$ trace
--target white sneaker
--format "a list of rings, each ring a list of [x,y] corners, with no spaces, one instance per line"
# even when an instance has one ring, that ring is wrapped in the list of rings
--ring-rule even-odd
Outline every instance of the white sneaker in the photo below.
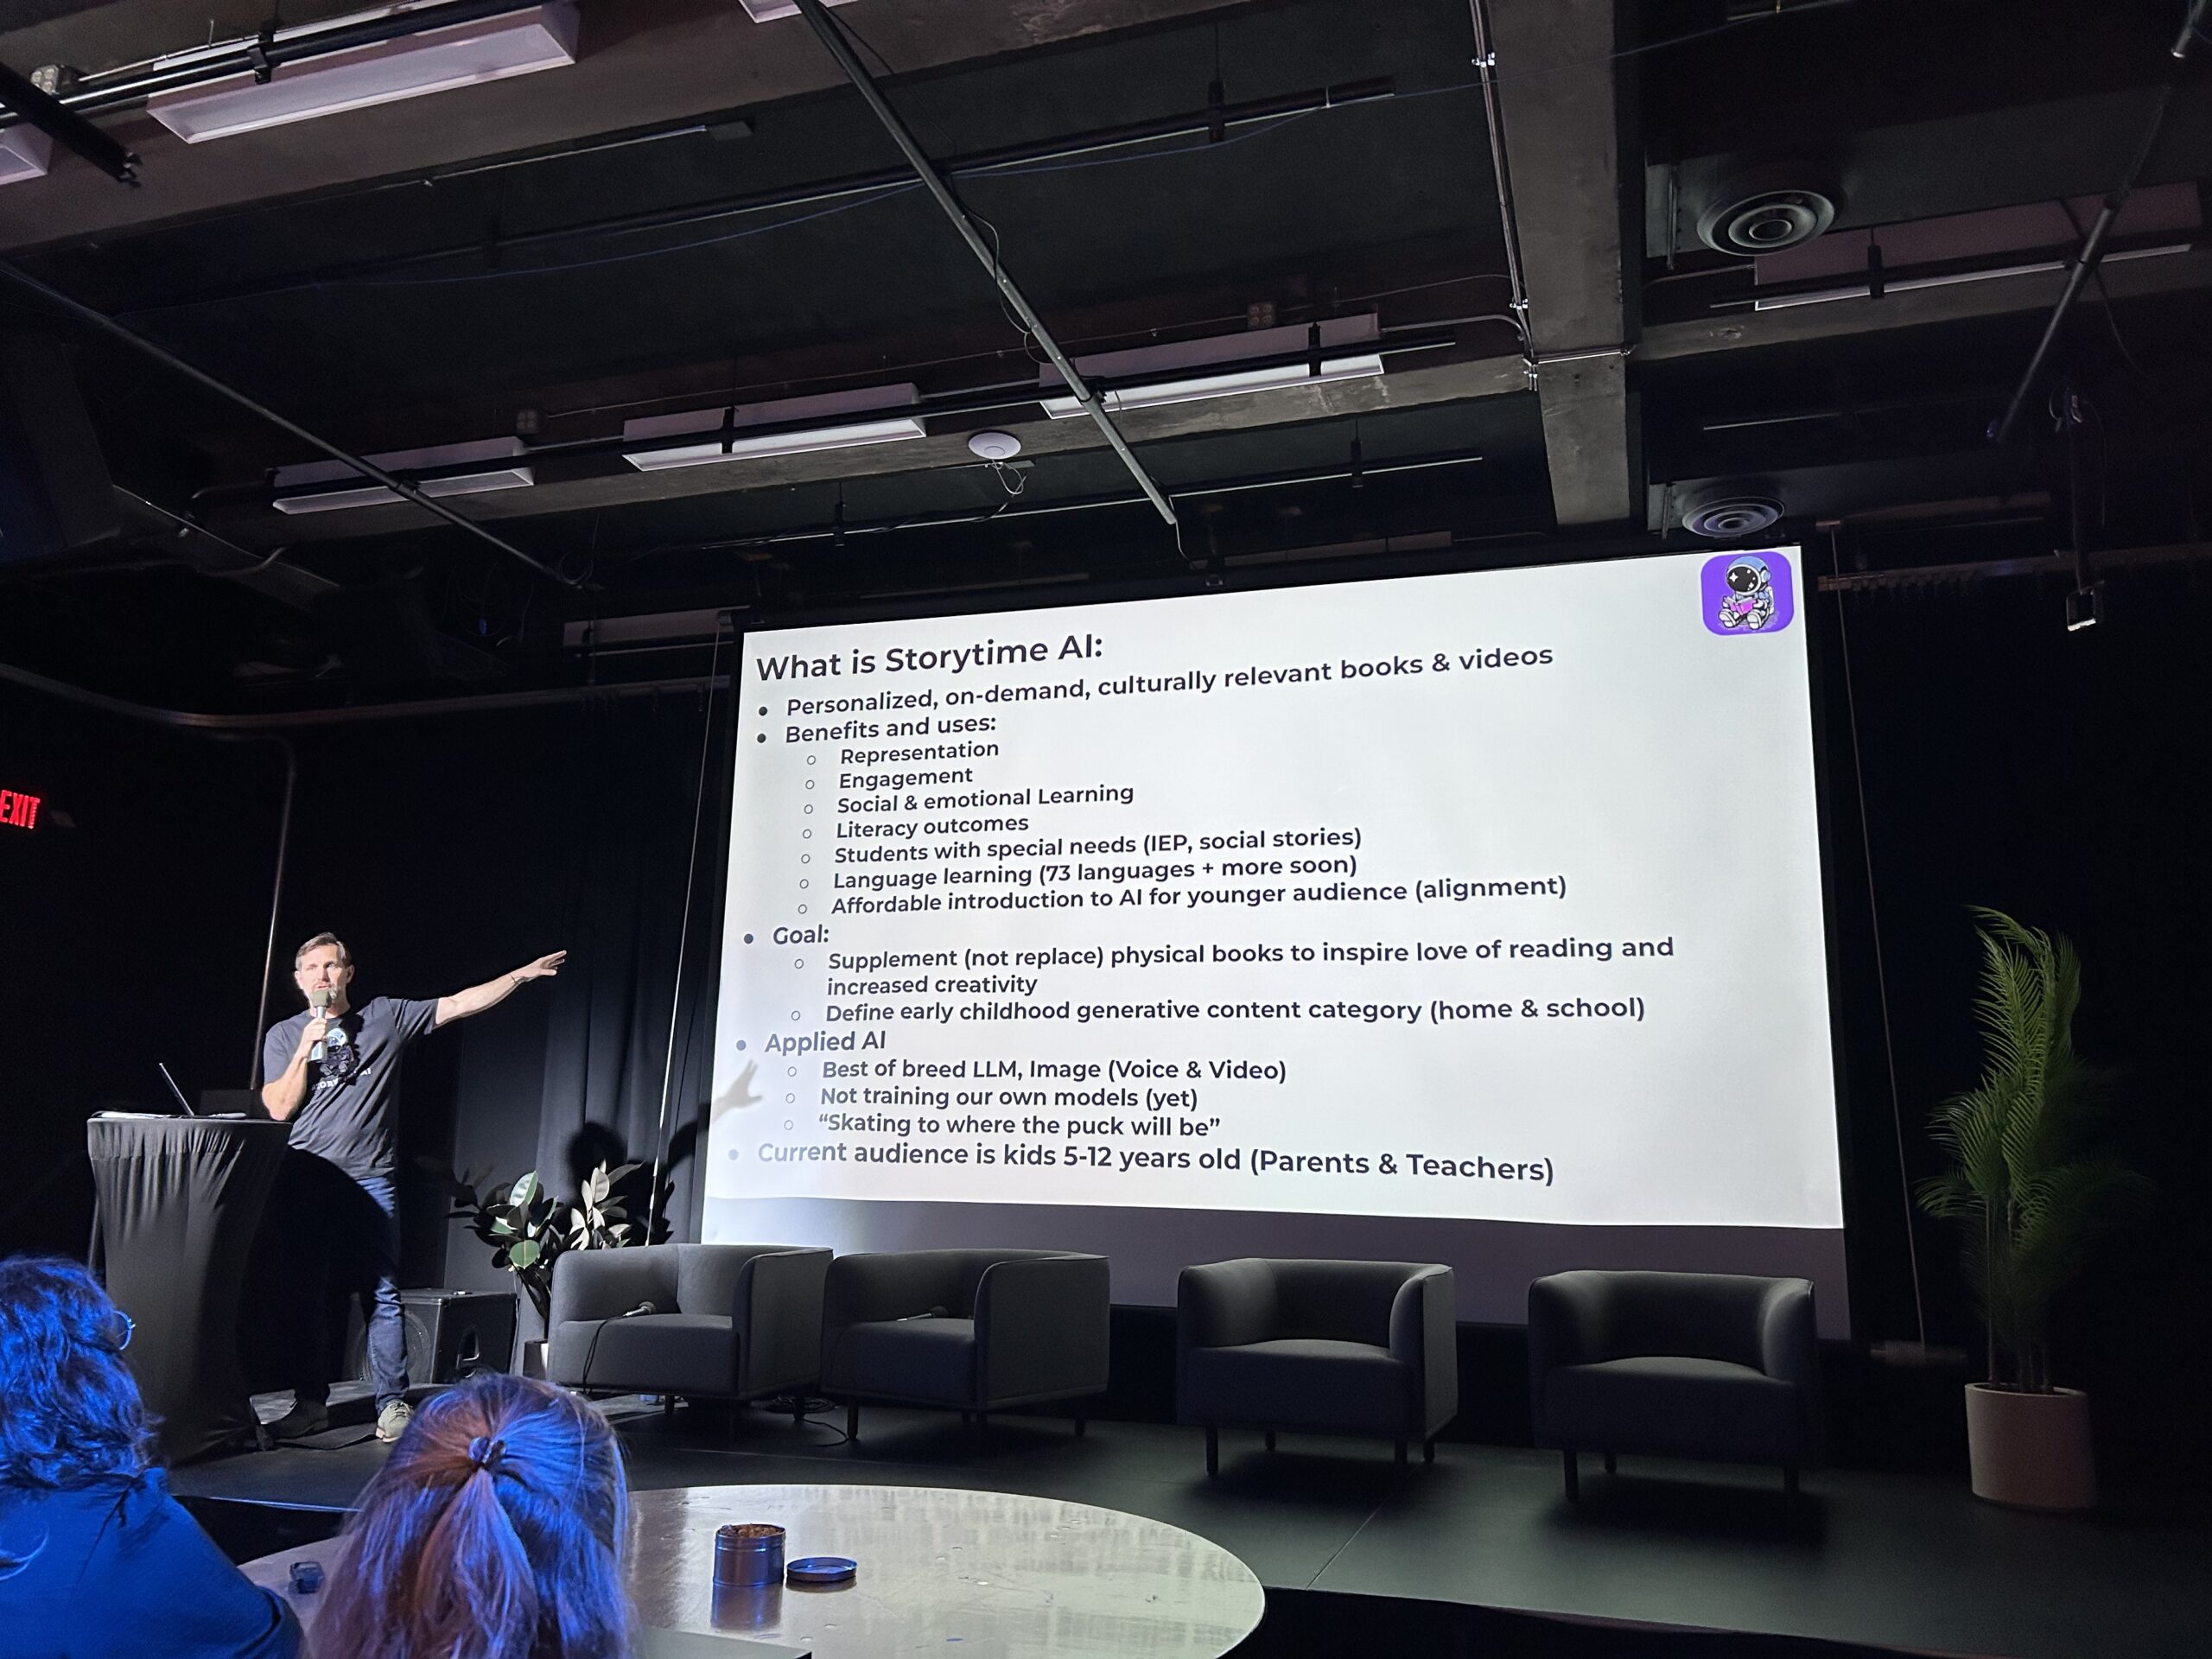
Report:
[[[411,1408],[404,1400],[394,1400],[385,1404],[378,1413],[375,1433],[378,1440],[389,1443],[399,1440],[410,1422],[412,1415]]]

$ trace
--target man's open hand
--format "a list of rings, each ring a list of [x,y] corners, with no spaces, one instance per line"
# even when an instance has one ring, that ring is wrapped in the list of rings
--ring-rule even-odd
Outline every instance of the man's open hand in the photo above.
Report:
[[[567,952],[563,950],[545,954],[515,972],[518,980],[531,980],[556,976],[565,960]]]

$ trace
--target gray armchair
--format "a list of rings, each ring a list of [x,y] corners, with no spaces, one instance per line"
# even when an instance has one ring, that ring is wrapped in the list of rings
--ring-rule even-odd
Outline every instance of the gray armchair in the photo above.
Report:
[[[1206,1426],[1208,1476],[1218,1474],[1218,1433],[1222,1427],[1262,1427],[1270,1451],[1280,1429],[1386,1437],[1402,1465],[1411,1440],[1422,1442],[1425,1460],[1433,1460],[1435,1435],[1458,1410],[1454,1280],[1451,1268],[1438,1264],[1249,1258],[1184,1268],[1178,1296],[1178,1421]]]
[[[1796,1495],[1800,1466],[1816,1454],[1820,1428],[1817,1351],[1812,1285],[1803,1279],[1683,1273],[1583,1270],[1534,1281],[1528,1296],[1531,1406],[1536,1443],[1563,1450],[1567,1496],[1580,1497],[1578,1452],[1600,1450],[1610,1474],[1618,1451],[1780,1465],[1788,1494]]]
[[[941,1249],[841,1255],[832,1264],[826,1281],[819,1382],[823,1393],[848,1403],[848,1433],[857,1440],[861,1401],[944,1406],[958,1409],[986,1427],[988,1412],[1007,1407],[1097,1395],[1108,1387],[1109,1262],[1103,1256],[1047,1251]]]
[[[833,1255],[830,1249],[753,1244],[667,1244],[564,1253],[555,1262],[547,1357],[548,1379],[581,1390],[751,1400],[813,1384],[819,1362],[824,1278]]]

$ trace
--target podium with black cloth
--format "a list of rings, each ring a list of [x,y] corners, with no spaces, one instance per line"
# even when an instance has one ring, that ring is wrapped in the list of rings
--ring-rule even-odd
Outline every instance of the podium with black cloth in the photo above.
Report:
[[[249,1254],[288,1140],[289,1126],[272,1121],[130,1116],[95,1116],[86,1125],[98,1205],[97,1264],[111,1297],[134,1323],[134,1333],[125,1356],[149,1410],[160,1415],[162,1453],[171,1465],[187,1462],[253,1433],[257,1427],[238,1354],[238,1315]]]

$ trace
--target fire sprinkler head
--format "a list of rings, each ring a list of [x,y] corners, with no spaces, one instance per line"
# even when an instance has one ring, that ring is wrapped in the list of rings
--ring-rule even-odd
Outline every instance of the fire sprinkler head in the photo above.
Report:
[[[1003,431],[988,430],[973,434],[967,442],[970,451],[982,460],[992,462],[1003,462],[1019,454],[1022,447],[1019,437]]]

